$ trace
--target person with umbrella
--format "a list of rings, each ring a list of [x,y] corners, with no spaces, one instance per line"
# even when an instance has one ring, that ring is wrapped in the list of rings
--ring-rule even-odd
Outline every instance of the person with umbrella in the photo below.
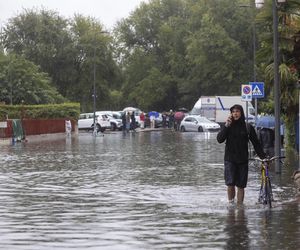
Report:
[[[151,128],[155,128],[155,119],[158,118],[159,114],[157,111],[150,111],[148,114],[150,118],[150,126]]]
[[[176,111],[174,116],[175,120],[175,130],[178,131],[179,131],[180,126],[181,122],[185,116],[185,113],[182,111]]]
[[[129,132],[130,128],[130,121],[131,117],[129,112],[127,112],[126,115],[126,131]]]
[[[135,112],[133,111],[132,110],[131,117],[131,128],[135,133],[136,123]]]
[[[257,120],[256,125],[258,129],[258,137],[261,144],[265,153],[270,157],[273,157],[275,154],[274,148],[275,144],[275,134],[274,130],[275,124],[275,117],[273,116],[262,116]]]
[[[175,117],[174,119],[174,113],[172,109],[169,111],[169,115],[167,116],[169,116],[169,120],[168,124],[169,128],[172,128],[170,129],[174,128],[174,121]]]
[[[259,140],[262,146],[264,151],[267,155],[269,157],[273,157],[275,154],[274,150],[275,142],[275,134],[273,129],[269,128],[260,128],[258,132],[259,136]]]

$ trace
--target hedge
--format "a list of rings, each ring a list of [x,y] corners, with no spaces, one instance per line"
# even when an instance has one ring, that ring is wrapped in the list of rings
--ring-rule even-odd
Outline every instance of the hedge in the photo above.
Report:
[[[56,104],[34,105],[8,105],[0,104],[0,120],[11,119],[47,119],[66,118],[78,120],[80,112],[80,103],[64,103],[62,104]]]

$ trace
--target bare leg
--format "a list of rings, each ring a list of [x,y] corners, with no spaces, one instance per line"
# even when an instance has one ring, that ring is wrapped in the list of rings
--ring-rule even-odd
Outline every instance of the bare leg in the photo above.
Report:
[[[237,203],[238,205],[242,205],[244,200],[244,188],[238,188],[237,191]]]
[[[227,189],[228,201],[230,201],[230,202],[234,200],[235,196],[235,186],[227,186]]]

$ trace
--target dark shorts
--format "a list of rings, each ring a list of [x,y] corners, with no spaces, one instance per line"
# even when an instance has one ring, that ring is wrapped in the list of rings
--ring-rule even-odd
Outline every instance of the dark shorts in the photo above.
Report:
[[[226,161],[225,160],[224,167],[224,172],[225,184],[228,186],[236,186],[240,188],[245,188],[247,184],[248,176],[248,162],[244,163],[241,163],[237,164],[232,162]]]

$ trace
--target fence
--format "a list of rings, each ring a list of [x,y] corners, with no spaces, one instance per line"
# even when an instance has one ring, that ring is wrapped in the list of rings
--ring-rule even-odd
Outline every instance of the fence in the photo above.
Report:
[[[49,134],[54,133],[61,133],[65,132],[65,119],[35,119],[37,120],[29,119],[24,119],[20,121],[23,129],[24,136],[33,135]],[[0,122],[0,126],[2,124],[0,127],[0,138],[12,138],[14,134],[13,121],[15,120],[8,120]],[[75,127],[76,123],[74,120],[71,120],[72,127],[72,131],[75,131]]]

